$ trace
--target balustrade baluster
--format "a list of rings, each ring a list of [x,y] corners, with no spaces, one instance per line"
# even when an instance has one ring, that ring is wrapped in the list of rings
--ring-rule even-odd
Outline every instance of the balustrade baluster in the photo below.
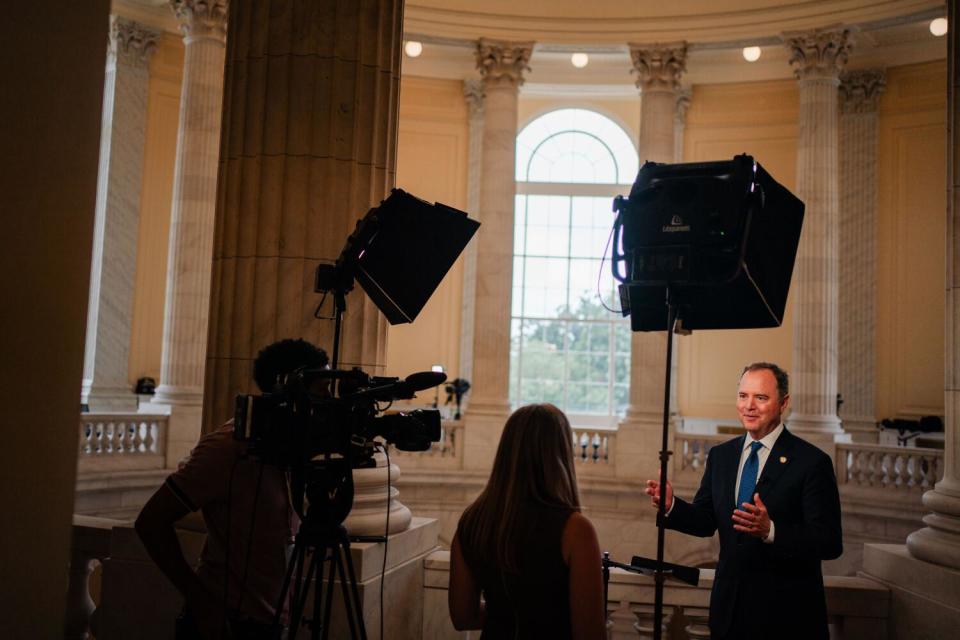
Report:
[[[709,640],[710,636],[710,632],[708,624],[709,612],[709,608],[693,607],[684,607],[681,612],[688,622],[684,629],[688,640]]]
[[[155,442],[151,427],[151,423],[146,421],[136,423],[135,430],[135,446],[133,450],[135,453],[144,454],[151,452],[155,447]]]
[[[639,638],[643,640],[651,640],[654,636],[654,611],[652,606],[642,606],[635,610],[634,613],[637,620],[634,624],[634,628],[637,632]],[[662,637],[666,637],[672,614],[664,610],[662,622],[661,626],[662,630]]]

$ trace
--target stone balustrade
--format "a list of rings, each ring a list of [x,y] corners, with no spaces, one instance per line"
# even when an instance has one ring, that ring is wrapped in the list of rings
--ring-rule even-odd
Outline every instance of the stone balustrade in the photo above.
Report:
[[[82,472],[159,469],[164,467],[164,448],[167,430],[167,416],[130,413],[97,414],[85,413],[80,415],[78,437],[78,470]]]
[[[918,502],[923,492],[933,489],[936,482],[942,479],[944,471],[944,451],[939,449],[888,446],[862,443],[838,443],[836,447],[835,470],[841,493],[853,491],[877,493],[879,501],[884,499],[880,496],[907,496],[911,502]]]
[[[575,463],[581,463],[580,469],[587,465],[613,466],[614,461],[612,454],[614,449],[616,434],[616,429],[594,429],[582,427],[573,427],[573,444]]]
[[[708,451],[714,446],[730,439],[731,435],[723,434],[709,434],[676,432],[674,436],[674,454],[672,458],[672,481],[675,485],[695,487],[699,485],[705,467]]]
[[[832,576],[824,576],[826,596],[832,638],[848,640],[886,638],[890,597],[888,589],[881,584],[867,578]],[[612,640],[623,640],[637,638],[652,638],[654,590],[654,581],[649,577],[613,569],[610,576],[608,600],[608,637]],[[666,640],[684,640],[709,637],[707,619],[710,595],[714,574],[712,569],[703,569],[698,587],[668,581],[664,591]],[[436,551],[427,556],[424,563],[424,590],[423,637],[440,640],[466,638],[467,632],[457,632],[450,621],[447,606],[447,593],[449,581],[449,551]]]

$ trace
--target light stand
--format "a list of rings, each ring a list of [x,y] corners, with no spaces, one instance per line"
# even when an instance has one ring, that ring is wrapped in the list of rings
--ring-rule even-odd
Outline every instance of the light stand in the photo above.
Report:
[[[627,199],[619,196],[613,202],[617,214],[613,229],[611,264],[614,278],[619,281],[623,315],[631,315],[631,331],[667,331],[667,338],[657,521],[657,556],[655,561],[634,557],[634,566],[640,560],[655,581],[654,640],[661,640],[664,581],[694,569],[664,563],[667,468],[672,451],[668,451],[673,335],[682,324],[684,330],[761,328],[781,326],[803,219],[804,204],[769,175],[752,156],[742,154],[728,161],[669,164],[647,162],[641,169]]]
[[[661,640],[662,629],[664,581],[670,572],[664,565],[665,529],[665,513],[667,470],[669,459],[672,452],[668,450],[668,440],[673,342],[673,332],[679,316],[679,311],[671,285],[666,284],[667,323],[667,339],[661,449],[659,453],[660,466],[659,483],[659,495],[657,515],[657,549],[656,568],[653,573],[655,584],[654,623],[654,640]]]

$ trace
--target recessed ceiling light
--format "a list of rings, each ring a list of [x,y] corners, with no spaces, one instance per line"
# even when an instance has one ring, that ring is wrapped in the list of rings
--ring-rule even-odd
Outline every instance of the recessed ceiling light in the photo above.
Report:
[[[586,67],[589,61],[589,57],[587,53],[578,52],[572,54],[571,58],[571,62],[575,67],[580,68]]]
[[[757,61],[761,56],[761,48],[758,46],[752,46],[748,47],[744,47],[742,50],[742,54],[745,60],[752,62]]]
[[[940,37],[944,35],[948,32],[948,22],[946,18],[940,17],[931,21],[929,27],[931,33],[935,36]]]
[[[404,50],[407,56],[414,58],[419,57],[423,50],[423,46],[421,42],[417,41],[407,41],[404,46]]]

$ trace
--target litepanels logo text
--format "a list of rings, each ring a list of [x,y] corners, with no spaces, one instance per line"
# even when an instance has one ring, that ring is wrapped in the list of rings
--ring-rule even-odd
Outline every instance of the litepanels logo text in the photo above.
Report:
[[[662,232],[667,233],[690,232],[692,227],[688,224],[685,224],[682,218],[678,214],[673,214],[670,224],[662,226]]]

